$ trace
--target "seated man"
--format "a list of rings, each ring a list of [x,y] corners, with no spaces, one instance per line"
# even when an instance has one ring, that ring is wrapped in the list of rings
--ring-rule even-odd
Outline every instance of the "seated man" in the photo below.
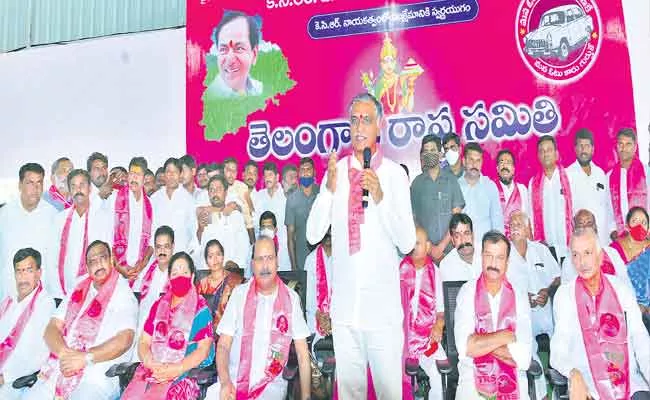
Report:
[[[457,213],[452,216],[449,225],[449,230],[454,248],[444,257],[440,263],[440,275],[443,282],[448,281],[466,281],[475,279],[481,274],[481,251],[474,246],[475,240],[473,232],[473,226],[471,218],[463,213]]]
[[[194,379],[187,377],[187,371],[200,366],[204,367],[211,364],[214,358],[212,319],[207,303],[194,286],[195,268],[191,257],[185,252],[175,253],[170,262],[168,272],[170,283],[170,290],[157,300],[151,309],[138,345],[138,352],[142,362],[136,370],[133,378],[120,399],[181,400],[196,400],[200,394],[199,386]]]
[[[19,399],[23,390],[12,389],[12,384],[15,379],[38,371],[43,362],[47,359],[49,352],[42,337],[46,327],[55,309],[54,301],[45,290],[41,282],[41,253],[31,248],[25,248],[17,251],[13,258],[17,295],[8,297],[0,302],[0,399],[6,400]]]
[[[650,377],[650,338],[643,324],[634,294],[630,288],[615,276],[602,272],[603,253],[597,234],[593,228],[578,228],[571,237],[570,246],[572,262],[576,267],[579,276],[561,285],[554,297],[555,331],[551,341],[550,365],[569,380],[569,394],[571,399],[585,399],[589,396],[594,399],[650,399],[649,383]]]
[[[277,252],[272,239],[261,237],[254,244],[253,268],[254,278],[245,284],[239,285],[233,292],[217,330],[220,336],[217,346],[217,367],[220,381],[209,388],[206,398],[215,399],[255,398],[272,400],[285,398],[288,383],[282,378],[282,372],[287,362],[292,339],[298,358],[301,394],[302,400],[310,398],[310,384],[311,376],[309,351],[306,342],[309,332],[303,317],[298,294],[286,286],[277,275]]]
[[[404,258],[400,266],[400,284],[405,323],[406,358],[418,360],[421,367],[429,377],[430,388],[428,398],[432,400],[442,399],[442,381],[434,360],[446,359],[446,355],[440,343],[442,339],[444,324],[444,303],[442,289],[442,283],[439,272],[429,256],[431,245],[428,239],[427,232],[419,225],[416,229],[416,244],[410,255]],[[405,398],[410,398],[410,394],[405,394]]]
[[[88,247],[85,253],[88,276],[78,284],[57,310],[46,328],[44,338],[50,352],[49,358],[41,369],[38,381],[22,398],[30,400],[56,399],[87,400],[113,400],[119,395],[119,384],[116,378],[110,379],[104,375],[111,365],[129,360],[137,321],[137,302],[127,282],[114,268],[109,244],[101,241],[94,241]]]
[[[490,231],[482,238],[482,272],[478,279],[466,283],[458,293],[457,304],[463,306],[455,309],[455,324],[454,331],[459,360],[458,366],[459,378],[456,398],[466,400],[489,398],[508,399],[528,399],[526,371],[531,364],[531,343],[532,339],[530,315],[530,308],[525,292],[514,289],[506,277],[510,252],[510,243],[504,235],[498,232]]]

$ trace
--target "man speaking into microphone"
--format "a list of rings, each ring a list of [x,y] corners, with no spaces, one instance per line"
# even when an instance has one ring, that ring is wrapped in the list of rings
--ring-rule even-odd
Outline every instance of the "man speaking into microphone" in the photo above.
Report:
[[[336,375],[339,399],[365,399],[367,392],[367,367],[370,367],[376,395],[379,400],[390,400],[402,398],[402,361],[403,339],[398,250],[405,255],[415,246],[415,229],[411,208],[409,184],[406,174],[400,165],[383,157],[378,141],[383,120],[382,106],[371,94],[363,93],[353,98],[349,106],[350,126],[353,154],[338,160],[335,151],[330,155],[326,174],[319,194],[314,203],[307,221],[307,239],[311,244],[319,243],[331,225],[332,251],[331,307],[330,312],[334,346],[337,360]]]

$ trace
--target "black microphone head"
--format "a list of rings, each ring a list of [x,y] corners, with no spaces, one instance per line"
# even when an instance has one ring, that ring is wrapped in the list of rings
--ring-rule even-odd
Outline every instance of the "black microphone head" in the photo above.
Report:
[[[363,154],[364,168],[369,168],[370,164],[371,156],[371,149],[368,147],[366,147],[365,149],[364,147]]]

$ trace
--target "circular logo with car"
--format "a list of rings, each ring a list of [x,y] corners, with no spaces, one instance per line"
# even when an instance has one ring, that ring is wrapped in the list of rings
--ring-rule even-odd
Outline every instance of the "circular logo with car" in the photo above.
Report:
[[[587,73],[597,59],[602,41],[602,26],[599,11],[595,0],[521,0],[517,13],[516,36],[520,55],[531,71],[540,79],[553,83],[566,84],[577,80]]]

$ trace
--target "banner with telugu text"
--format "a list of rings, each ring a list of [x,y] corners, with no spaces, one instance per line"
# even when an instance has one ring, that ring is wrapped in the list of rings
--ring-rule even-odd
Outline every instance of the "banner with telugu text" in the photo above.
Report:
[[[347,107],[352,96],[367,90],[382,102],[386,116],[380,143],[388,157],[409,167],[412,179],[420,171],[419,152],[421,137],[429,133],[442,136],[455,131],[464,142],[477,141],[486,149],[483,173],[495,177],[495,157],[499,149],[507,147],[517,155],[517,180],[526,183],[539,167],[535,144],[539,136],[549,134],[557,138],[562,162],[566,167],[575,160],[573,136],[579,128],[590,128],[596,137],[594,161],[607,172],[615,163],[615,134],[620,128],[635,126],[633,95],[621,0],[445,0],[423,1],[327,0],[189,0],[187,14],[187,150],[201,162],[221,161],[226,157],[283,163],[307,156],[315,158],[319,173],[326,167],[326,155],[334,148],[344,155],[351,148]]]

